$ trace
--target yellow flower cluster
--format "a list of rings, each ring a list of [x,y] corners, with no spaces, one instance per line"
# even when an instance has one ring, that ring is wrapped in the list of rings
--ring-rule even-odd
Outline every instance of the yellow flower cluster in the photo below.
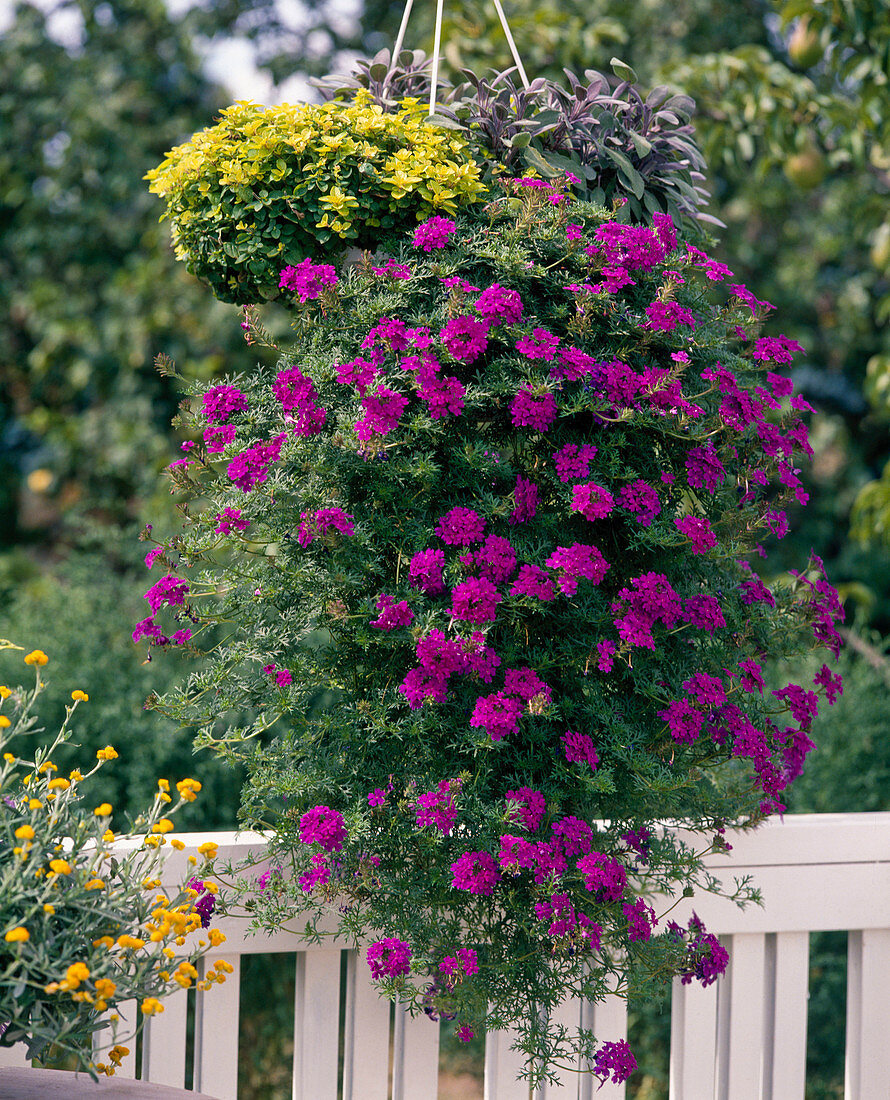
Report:
[[[163,942],[172,937],[176,939],[176,943],[184,943],[184,937],[189,933],[201,927],[201,916],[189,904],[166,908],[162,903],[151,912],[152,920],[146,924],[146,930],[152,942]]]
[[[199,982],[198,964],[203,952],[226,941],[223,933],[214,928],[183,951],[188,935],[201,932],[202,916],[194,907],[199,892],[181,885],[173,902],[163,892],[147,898],[139,891],[160,890],[162,861],[145,851],[118,852],[106,847],[116,839],[108,820],[113,811],[110,801],[84,802],[81,784],[119,754],[110,744],[98,751],[92,769],[73,768],[65,778],[52,758],[67,739],[67,722],[76,706],[89,701],[86,691],[72,690],[65,726],[53,743],[37,750],[31,761],[5,751],[0,758],[0,782],[15,795],[6,799],[11,812],[8,832],[15,838],[11,910],[17,916],[0,927],[0,946],[13,956],[22,976],[54,999],[62,997],[101,1013],[114,1010],[116,1002],[137,998],[146,1017],[163,1011],[162,998],[178,986],[206,988],[225,977],[225,968],[214,969]],[[155,803],[137,823],[147,831],[146,846],[162,845],[174,827],[172,817],[183,802],[194,802],[202,783],[188,777],[176,784],[179,800],[168,818],[161,815],[164,802],[171,802],[169,782],[160,779]],[[93,1068],[111,1076],[130,1051],[118,1043]],[[190,859],[208,875],[215,843],[203,844]],[[2,1019],[22,1025],[8,996],[2,1004]],[[38,669],[48,661],[43,650],[33,650],[24,660]],[[42,966],[47,947],[56,953],[57,967],[47,976]],[[52,1029],[60,1009],[49,1007],[45,1029]],[[1,686],[0,703],[20,697],[6,686]],[[218,886],[210,881],[203,888],[215,894]],[[186,847],[182,841],[170,840],[178,850]],[[12,725],[4,715],[0,730]],[[100,892],[102,904],[89,903]],[[38,677],[36,694],[45,687]],[[0,745],[5,748],[8,735],[2,735]]]
[[[185,778],[176,784],[176,788],[181,798],[185,801],[190,802],[194,801],[198,792],[200,792],[202,785],[199,781],[189,778]]]

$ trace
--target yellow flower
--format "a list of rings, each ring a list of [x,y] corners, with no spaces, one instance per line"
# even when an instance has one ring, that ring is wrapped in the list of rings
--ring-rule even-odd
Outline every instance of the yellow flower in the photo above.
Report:
[[[63,859],[54,859],[49,862],[50,869],[57,874],[61,874],[66,875],[70,874],[72,869],[69,863]]]
[[[69,789],[71,785],[69,780],[61,777],[51,779],[48,785],[48,790],[65,790]]]
[[[10,719],[4,715],[0,715],[0,729],[10,727],[11,723]]]
[[[54,915],[56,910],[52,904],[47,903],[42,906],[44,911],[47,915]]]
[[[102,840],[106,843],[111,843],[115,840],[115,836],[112,830],[108,829],[103,835]]]
[[[128,934],[124,934],[118,937],[117,942],[118,946],[125,949],[137,950],[145,946],[145,940],[139,938],[133,937]]]
[[[82,701],[84,702],[89,701],[89,695],[81,690],[80,689],[72,691],[71,696],[72,700],[77,701]]]
[[[160,791],[165,792],[169,792],[169,781],[162,778],[158,780],[158,787]]]
[[[171,845],[177,850],[182,850],[186,847],[183,841],[173,838],[175,839],[171,839]]]
[[[99,978],[95,980],[95,991],[97,995],[103,999],[107,999],[111,997],[117,988],[115,982],[107,978]]]
[[[95,816],[109,816],[112,812],[112,808],[111,804],[104,802],[95,808],[93,812]]]
[[[87,966],[81,962],[77,962],[67,968],[65,981],[67,982],[70,989],[77,989],[82,982],[87,980],[90,976],[90,972]]]
[[[185,778],[176,784],[177,790],[184,801],[194,801],[197,793],[201,790],[202,785],[199,781],[189,778]]]
[[[208,936],[210,943],[213,947],[219,946],[226,941],[226,935],[217,929],[210,929],[208,932]]]
[[[12,694],[11,689],[4,685],[0,685],[0,700],[4,700]]]
[[[38,769],[38,773],[41,774],[51,770],[54,771],[58,770],[55,764],[51,761],[48,760],[41,764]]]
[[[84,886],[84,890],[101,890],[105,888],[105,884],[104,881],[98,878],[92,878]]]
[[[43,804],[39,799],[33,798],[28,801],[28,808],[31,810],[36,810],[41,808]]]
[[[108,935],[105,935],[98,939],[93,941],[92,945],[98,947],[104,947],[108,949],[112,948],[114,945],[114,941],[112,937]]]
[[[204,881],[203,884],[204,890],[214,895],[218,894],[219,889],[218,885],[214,882],[210,881]]]
[[[10,763],[14,763],[16,758],[12,753],[7,752],[3,754],[3,758],[6,762]],[[1,721],[0,723],[0,728],[4,725]]]
[[[163,834],[172,831],[175,827],[174,823],[171,819],[162,818],[151,827],[153,833],[159,833]]]
[[[218,845],[214,842],[205,842],[198,847],[197,851],[208,859],[213,859],[216,857],[218,850]]]
[[[97,751],[97,759],[107,761],[117,759],[119,754],[116,751],[111,745],[107,745],[106,747]]]
[[[33,840],[35,835],[34,829],[29,825],[23,825],[15,830],[14,836],[18,839],[29,840]]]
[[[142,1013],[147,1016],[155,1015],[164,1011],[164,1007],[157,998],[148,997],[143,1003],[141,1007]]]
[[[36,649],[24,657],[24,663],[28,665],[35,665],[42,666],[48,663],[49,658],[42,650]]]
[[[7,943],[14,943],[25,942],[29,940],[30,935],[27,929],[22,926],[17,926],[6,933],[4,938]]]
[[[69,774],[69,778],[72,782],[76,781],[80,781],[84,778],[82,774],[79,769],[73,769]]]

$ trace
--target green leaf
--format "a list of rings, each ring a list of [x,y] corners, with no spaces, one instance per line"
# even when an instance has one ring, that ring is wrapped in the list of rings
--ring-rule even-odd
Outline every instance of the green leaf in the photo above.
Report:
[[[524,158],[525,162],[535,168],[548,178],[552,178],[560,174],[560,169],[556,168],[534,147],[530,146],[524,152]]]
[[[644,136],[632,130],[628,130],[628,135],[637,153],[642,157],[647,155],[652,152],[653,146]]]
[[[638,82],[638,77],[634,69],[630,66],[616,57],[610,58],[610,66],[613,72],[620,79],[634,84]]]
[[[632,165],[628,158],[618,151],[607,147],[604,151],[608,157],[618,165],[619,176],[626,189],[630,190],[639,200],[645,191],[645,182],[640,174]]]

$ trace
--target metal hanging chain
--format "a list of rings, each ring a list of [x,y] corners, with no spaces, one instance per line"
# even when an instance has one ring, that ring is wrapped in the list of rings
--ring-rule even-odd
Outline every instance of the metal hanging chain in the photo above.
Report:
[[[444,10],[444,0],[437,0],[429,109],[429,116],[434,114],[438,86],[441,45],[441,34]],[[524,88],[529,88],[529,81],[509,26],[500,0],[492,0]],[[414,0],[406,0],[406,4],[400,24],[390,62],[395,65],[402,49],[409,19],[413,6]]]

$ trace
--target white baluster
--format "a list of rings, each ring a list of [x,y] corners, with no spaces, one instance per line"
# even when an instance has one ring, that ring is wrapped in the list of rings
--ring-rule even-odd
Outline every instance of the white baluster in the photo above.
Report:
[[[349,951],[347,962],[346,1015],[344,1050],[343,1100],[388,1100],[390,1010],[391,1002],[386,998],[380,996],[372,982],[363,951]]]
[[[439,1023],[431,1020],[424,1014],[412,1017],[401,1007],[397,1005],[395,1011],[395,1020],[393,1054],[393,1100],[436,1100],[438,1092]]]
[[[204,1092],[218,1100],[237,1100],[239,1033],[240,982],[240,955],[220,955],[214,957],[214,962],[221,959],[229,963],[233,969],[223,984],[214,983],[209,990],[196,992],[195,1045],[194,1052],[194,1091]],[[199,972],[203,978],[213,966],[208,960],[201,960]]]
[[[296,955],[296,967],[293,1088],[293,1100],[337,1100],[339,1031],[340,948],[311,948]]]

